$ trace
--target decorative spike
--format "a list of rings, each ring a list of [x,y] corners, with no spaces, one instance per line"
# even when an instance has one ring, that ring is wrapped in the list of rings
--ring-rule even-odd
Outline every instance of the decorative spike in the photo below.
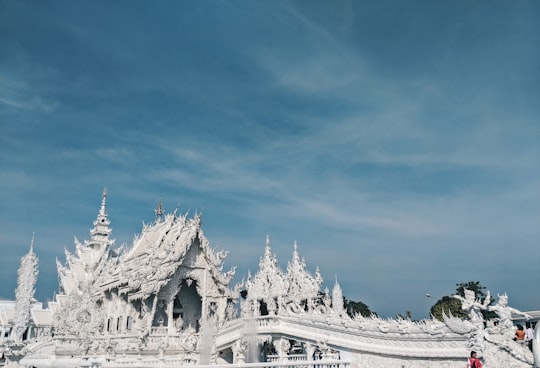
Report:
[[[270,237],[267,233],[266,238],[265,252],[264,255],[266,257],[271,257],[271,254]]]
[[[107,189],[105,186],[102,193],[102,201],[100,210],[100,214],[102,215],[106,215],[106,203],[107,193]]]
[[[163,207],[162,200],[160,197],[160,199],[155,210],[156,220],[159,221],[163,221]]]
[[[103,191],[102,198],[101,207],[97,216],[93,223],[94,227],[90,231],[91,241],[95,243],[110,243],[109,236],[113,230],[109,227],[110,221],[107,216],[106,207],[107,190],[105,187]]]
[[[38,259],[33,250],[33,243],[34,237],[33,235],[30,251],[21,258],[20,266],[18,270],[18,274],[17,287],[15,291],[16,299],[14,324],[11,333],[11,338],[16,342],[21,342],[23,338],[23,334],[30,324],[31,316],[31,311],[34,298],[35,289],[38,273]]]
[[[33,252],[34,245],[35,233],[36,232],[33,232],[31,242],[30,248],[30,252]]]
[[[293,249],[293,261],[295,262],[299,262],[299,260],[298,245],[296,239],[294,242]]]

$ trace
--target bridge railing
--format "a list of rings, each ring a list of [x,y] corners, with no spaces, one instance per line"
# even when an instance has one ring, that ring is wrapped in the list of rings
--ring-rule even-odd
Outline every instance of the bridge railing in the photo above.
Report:
[[[88,367],[119,368],[128,367],[136,367],[140,368],[153,367],[177,367],[182,366],[202,368],[350,368],[350,362],[341,360],[289,361],[287,360],[283,361],[248,363],[222,364],[210,365],[197,365],[193,362],[192,364],[181,359],[161,359],[155,358],[133,359],[119,359],[107,362],[90,359],[82,363],[81,366]]]
[[[285,361],[274,361],[270,362],[250,363],[244,363],[229,365],[225,365],[220,368],[229,368],[233,367],[240,368],[349,368],[351,363],[347,361],[337,360],[287,360]],[[219,368],[215,365],[205,367],[208,368]]]

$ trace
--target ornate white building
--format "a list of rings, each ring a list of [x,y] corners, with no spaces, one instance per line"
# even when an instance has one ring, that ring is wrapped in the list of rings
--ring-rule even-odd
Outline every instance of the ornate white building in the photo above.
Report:
[[[463,367],[471,350],[476,350],[489,367],[532,367],[534,356],[525,346],[514,342],[504,329],[514,309],[507,306],[505,300],[500,300],[494,310],[501,316],[498,325],[486,326],[478,310],[483,308],[469,292],[461,303],[471,318],[464,320],[446,316],[444,323],[433,319],[416,322],[404,319],[383,319],[358,315],[351,319],[344,310],[342,292],[337,280],[332,291],[320,289],[323,281],[318,269],[314,275],[309,273],[295,243],[286,271],[280,270],[268,238],[257,272],[232,289],[229,285],[236,271],[224,272],[222,264],[226,254],[212,249],[202,230],[200,215],[163,214],[161,201],[156,210],[156,221],[143,227],[131,246],[113,250],[110,223],[106,210],[107,194],[104,190],[100,209],[87,242],[75,241],[75,253],[66,252],[66,264],[58,263],[60,293],[49,306],[48,314],[53,324],[47,333],[22,335],[32,324],[29,312],[35,283],[32,262],[27,261],[24,270],[28,276],[19,282],[22,291],[17,295],[19,308],[16,318],[12,316],[12,328],[4,332],[0,348],[7,364],[34,367],[175,367],[187,365],[242,365],[246,367],[300,366],[305,368],[418,367]]]

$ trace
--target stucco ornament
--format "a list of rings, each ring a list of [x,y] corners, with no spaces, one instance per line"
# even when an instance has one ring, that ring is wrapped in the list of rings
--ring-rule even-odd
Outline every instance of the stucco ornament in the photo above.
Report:
[[[32,239],[29,252],[22,257],[20,266],[18,270],[18,281],[15,293],[16,297],[15,314],[15,319],[14,326],[12,330],[11,339],[16,343],[21,343],[24,332],[28,329],[29,325],[31,309],[34,299],[35,287],[38,274],[38,258],[34,252],[34,235]]]
[[[498,300],[496,304],[492,306],[488,306],[487,310],[495,312],[498,316],[498,323],[492,327],[490,327],[489,332],[502,334],[507,340],[512,340],[514,336],[514,331],[515,327],[512,321],[512,314],[519,315],[523,316],[526,319],[531,319],[532,317],[526,313],[522,312],[515,308],[508,306],[508,296],[506,293],[498,296]]]
[[[499,367],[502,361],[505,367],[529,368],[534,356],[508,338],[508,316],[516,311],[507,305],[507,298],[499,296],[499,303],[492,307],[501,319],[498,328],[485,328],[481,311],[489,305],[476,300],[474,293],[467,290],[464,298],[458,298],[470,318],[461,320],[450,315],[443,322],[432,319],[417,321],[357,315],[350,317],[343,306],[343,291],[336,278],[331,291],[325,287],[318,266],[312,275],[300,254],[298,244],[294,241],[292,255],[284,272],[279,266],[268,236],[256,272],[231,290],[229,284],[236,270],[223,271],[226,253],[212,248],[202,229],[202,215],[165,213],[161,200],[157,205],[153,222],[144,225],[131,244],[113,249],[114,242],[107,212],[107,191],[104,189],[98,214],[90,231],[90,240],[75,241],[75,252],[66,251],[66,263],[58,262],[59,292],[49,306],[54,322],[54,334],[2,348],[10,358],[19,359],[22,366],[45,367],[172,367],[211,364],[251,364],[266,360],[265,366],[358,368],[365,367],[447,368],[463,366],[470,349],[477,349],[488,367]],[[26,311],[37,277],[37,259],[30,255],[21,267],[25,276],[20,278],[21,311]],[[20,326],[28,326],[28,314],[20,312]]]

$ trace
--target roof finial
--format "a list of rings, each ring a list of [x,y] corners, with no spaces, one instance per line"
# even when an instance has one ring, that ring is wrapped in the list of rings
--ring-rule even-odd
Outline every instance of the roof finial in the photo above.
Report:
[[[102,195],[102,201],[101,205],[100,214],[106,215],[106,203],[107,193],[107,189],[108,188],[104,187]]]
[[[269,257],[271,255],[270,238],[269,234],[267,234],[266,237],[265,254],[265,256]]]
[[[163,220],[163,209],[162,200],[161,197],[157,205],[155,210],[156,220],[161,221],[159,220]]]
[[[90,233],[92,237],[92,241],[96,241],[100,242],[105,241],[109,241],[108,238],[112,230],[109,228],[110,222],[107,217],[106,208],[107,188],[105,187],[102,193],[102,200],[100,209],[96,219],[93,223],[94,227],[90,229]]]
[[[300,260],[299,254],[298,251],[298,245],[296,240],[294,240],[293,253],[293,261],[295,262],[299,262]]]
[[[35,233],[34,231],[33,233],[30,247],[30,252],[33,252],[34,245]]]

